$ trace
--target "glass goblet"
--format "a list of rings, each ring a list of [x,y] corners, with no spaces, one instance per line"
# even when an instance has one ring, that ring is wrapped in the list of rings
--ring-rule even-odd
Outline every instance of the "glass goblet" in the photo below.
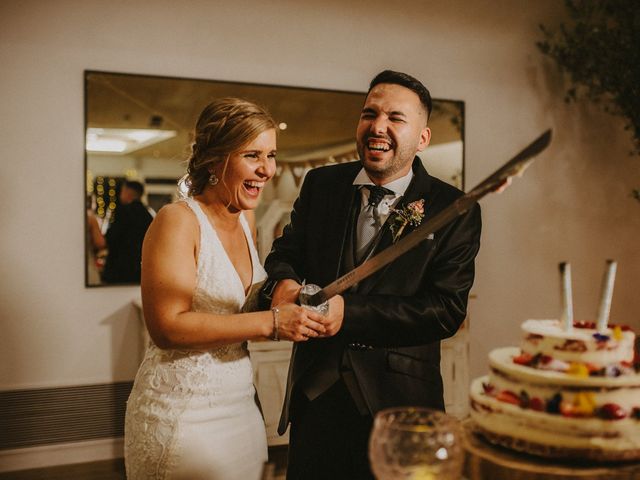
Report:
[[[376,415],[369,443],[369,457],[373,473],[378,480],[394,480],[398,479],[425,480],[459,480],[462,473],[464,454],[461,437],[462,433],[460,423],[455,418],[440,411],[416,407],[406,407],[383,410]]]
[[[326,316],[329,310],[329,302],[327,301],[317,306],[308,305],[308,299],[316,293],[322,289],[318,285],[305,283],[302,287],[299,294],[299,299],[300,305],[306,308],[317,312],[321,314]]]

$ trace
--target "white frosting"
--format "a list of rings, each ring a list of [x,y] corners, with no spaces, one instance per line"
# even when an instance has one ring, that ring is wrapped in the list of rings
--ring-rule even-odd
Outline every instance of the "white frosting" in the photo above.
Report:
[[[557,393],[561,393],[564,401],[573,403],[579,392],[590,392],[597,406],[609,403],[614,403],[630,412],[632,408],[640,406],[640,375],[631,375],[615,377],[578,377],[563,373],[537,370],[513,363],[512,358],[520,352],[516,347],[505,347],[491,352],[489,357],[491,366],[493,370],[489,376],[489,382],[497,391],[508,390],[518,395],[524,390],[530,398],[537,397],[543,399],[549,399]],[[640,421],[637,426],[640,430]]]
[[[597,418],[579,418],[565,417],[561,415],[522,409],[518,406],[497,400],[485,394],[482,384],[489,381],[489,377],[481,377],[473,381],[471,388],[471,399],[481,407],[471,408],[471,418],[479,425],[486,430],[526,441],[562,448],[581,448],[590,449],[594,448],[611,451],[619,451],[640,449],[640,425],[637,420],[629,418],[614,421]]]
[[[548,385],[555,385],[559,387],[566,387],[570,386],[583,387],[603,387],[608,388],[617,387],[640,386],[640,375],[623,375],[616,377],[609,377],[597,376],[581,377],[566,373],[547,370],[542,370],[518,364],[513,362],[513,358],[519,355],[520,351],[517,347],[505,347],[492,350],[489,355],[489,363],[491,367],[501,371],[513,378],[518,380],[522,383],[526,383]],[[640,392],[638,395],[638,403],[640,403]]]
[[[610,327],[603,334],[610,338],[602,338],[595,329],[583,328],[564,330],[559,320],[528,320],[522,324],[523,337],[521,348],[511,347],[495,349],[489,353],[490,375],[474,380],[471,387],[471,417],[483,430],[526,442],[562,449],[581,449],[615,452],[640,451],[640,421],[631,415],[632,409],[640,407],[640,375],[628,366],[634,359],[635,334],[630,331],[613,331]],[[508,392],[516,396],[515,401],[524,393],[529,399],[538,398],[545,407],[556,394],[561,394],[563,414],[524,408],[507,400],[512,399]],[[586,363],[599,368],[615,367],[620,376],[587,375],[585,369],[580,376],[580,368],[587,369]],[[603,419],[597,414],[608,410],[597,410],[608,403],[626,414],[622,419]],[[567,370],[572,362],[579,365],[571,373],[549,369],[555,365]],[[584,416],[569,416],[579,412],[571,409],[583,405],[586,400],[591,406],[581,411]],[[528,362],[525,353],[531,358],[539,354],[549,357],[542,361]],[[525,364],[513,362],[516,357]],[[489,393],[485,392],[484,384],[490,388]]]
[[[629,330],[620,332],[620,339],[616,339],[612,329],[608,328],[603,334],[610,338],[605,342],[598,342],[594,336],[598,331],[594,329],[582,328],[573,328],[569,330],[563,330],[560,320],[527,320],[522,325],[523,337],[521,345],[522,351],[533,355],[540,353],[551,356],[555,359],[571,362],[578,362],[589,363],[599,366],[604,366],[624,362],[633,362],[635,334]],[[584,351],[567,349],[567,342],[579,343],[579,347],[584,347]],[[543,338],[532,338],[532,334]]]

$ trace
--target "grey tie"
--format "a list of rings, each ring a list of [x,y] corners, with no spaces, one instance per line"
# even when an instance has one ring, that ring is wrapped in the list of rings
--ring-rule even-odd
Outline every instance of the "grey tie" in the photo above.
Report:
[[[386,188],[375,185],[365,185],[365,188],[369,189],[370,193],[369,198],[369,202],[360,212],[357,223],[356,254],[357,263],[361,262],[369,251],[373,241],[380,230],[382,226],[377,208],[379,203],[385,195],[394,194],[394,192]]]

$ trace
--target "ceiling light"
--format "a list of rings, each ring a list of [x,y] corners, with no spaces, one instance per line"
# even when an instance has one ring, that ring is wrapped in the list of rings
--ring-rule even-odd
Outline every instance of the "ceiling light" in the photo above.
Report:
[[[177,132],[173,130],[143,129],[126,129],[104,128],[88,128],[86,135],[86,151],[96,153],[121,154],[127,154],[145,147],[149,146],[176,136]]]

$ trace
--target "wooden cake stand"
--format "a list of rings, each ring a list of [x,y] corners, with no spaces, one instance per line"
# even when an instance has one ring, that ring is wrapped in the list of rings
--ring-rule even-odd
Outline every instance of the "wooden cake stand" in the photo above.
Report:
[[[552,459],[546,459],[513,451],[490,444],[480,436],[473,432],[472,423],[469,419],[463,422],[464,427],[465,465],[465,478],[469,480],[567,480],[571,479],[582,480],[640,480],[640,463],[596,464],[577,461],[573,463],[563,462]]]

